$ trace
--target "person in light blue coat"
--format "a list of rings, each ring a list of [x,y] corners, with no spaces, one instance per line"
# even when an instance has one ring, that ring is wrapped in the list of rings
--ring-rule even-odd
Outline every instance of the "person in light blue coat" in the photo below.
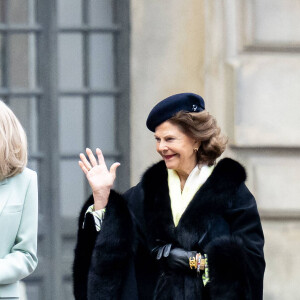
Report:
[[[26,135],[19,121],[9,107],[0,100],[0,299],[19,299],[19,281],[26,277],[34,271],[38,263],[37,254],[38,203],[37,178],[36,172],[26,168],[27,160],[27,140]]]

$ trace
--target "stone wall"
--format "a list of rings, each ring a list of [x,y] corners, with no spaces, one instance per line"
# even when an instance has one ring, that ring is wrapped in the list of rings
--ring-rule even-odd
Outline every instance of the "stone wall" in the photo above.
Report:
[[[248,173],[248,185],[256,198],[261,216],[266,240],[265,251],[267,265],[265,281],[264,299],[299,299],[298,289],[300,261],[299,255],[300,221],[299,183],[300,177],[300,120],[299,116],[300,104],[300,71],[300,29],[300,0],[290,0],[212,1],[207,0],[205,4],[206,18],[206,53],[205,57],[206,71],[205,96],[213,103],[223,127],[229,136],[229,152],[246,166]],[[213,36],[212,40],[207,38]]]

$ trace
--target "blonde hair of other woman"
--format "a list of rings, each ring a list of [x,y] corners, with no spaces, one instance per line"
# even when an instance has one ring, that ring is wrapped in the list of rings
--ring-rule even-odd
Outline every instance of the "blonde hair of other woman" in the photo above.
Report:
[[[23,128],[18,119],[12,111],[4,102],[0,100],[0,181],[6,178],[11,177],[17,174],[21,173],[27,164],[27,139],[26,134]]]

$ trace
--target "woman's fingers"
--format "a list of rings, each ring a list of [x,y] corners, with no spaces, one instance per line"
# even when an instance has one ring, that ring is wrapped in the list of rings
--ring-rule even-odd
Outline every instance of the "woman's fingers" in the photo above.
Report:
[[[88,157],[88,160],[87,157],[82,153],[79,154],[81,161],[79,161],[79,165],[85,174],[86,174],[94,167],[98,165],[103,167],[104,166],[106,170],[107,171],[108,171],[106,165],[102,152],[99,148],[96,148],[96,152],[98,159],[98,163],[91,149],[87,148],[86,149],[86,153]],[[110,169],[110,173],[115,176],[116,174],[116,170],[120,165],[121,164],[117,162],[113,164]]]
[[[79,155],[83,166],[88,170],[90,170],[92,167],[90,163],[87,159],[85,155],[83,153],[79,153],[81,154]]]
[[[88,172],[88,170],[85,166],[82,161],[80,161],[78,162],[80,167],[85,174],[86,176]]]
[[[118,162],[114,163],[110,168],[110,173],[114,176],[112,177],[116,178],[116,170],[120,165],[120,163]]]
[[[99,164],[105,164],[104,155],[103,157],[102,151],[98,148],[96,148],[96,152],[98,159]]]
[[[90,162],[93,167],[97,165],[98,164],[96,159],[92,151],[90,150],[92,149],[86,148],[86,152],[89,158]]]
[[[80,158],[79,165],[82,170],[86,176],[91,187],[94,193],[100,194],[104,192],[105,194],[113,185],[114,181],[116,177],[116,170],[121,164],[117,162],[112,165],[109,170],[107,169],[104,158],[100,149],[97,147],[96,152],[98,159],[98,163],[90,148],[86,148],[86,153],[88,157],[82,153],[80,153]]]

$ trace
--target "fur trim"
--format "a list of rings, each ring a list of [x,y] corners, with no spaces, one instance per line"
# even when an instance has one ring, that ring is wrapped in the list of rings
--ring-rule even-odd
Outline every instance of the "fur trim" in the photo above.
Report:
[[[107,207],[105,218],[100,233],[96,231],[92,214],[87,214],[85,220],[85,227],[81,228],[87,208],[94,203],[92,195],[86,202],[81,211],[78,224],[79,228],[73,268],[74,295],[76,300],[99,299],[119,299],[122,293],[123,283],[128,269],[128,265],[132,256],[133,234],[131,218],[124,199],[116,191],[111,190]]]
[[[150,237],[150,242],[154,240],[159,240],[163,243],[172,243],[176,242],[174,229],[175,228],[172,215],[167,178],[167,170],[164,162],[161,161],[146,171],[142,180],[142,185],[144,192],[144,211],[146,227],[146,235]],[[154,244],[149,247],[154,247]]]
[[[218,164],[216,166],[213,172],[211,177],[216,181],[217,181],[219,185],[218,185],[217,189],[221,188],[222,189],[226,188],[229,186],[237,186],[239,185],[246,180],[247,176],[246,177],[246,172],[244,168],[241,164],[234,160],[230,158],[223,158],[225,159],[220,160]]]
[[[82,228],[84,220],[85,214],[89,206],[94,203],[92,195],[86,202],[81,210],[80,215],[78,219],[78,226],[77,243],[74,252],[73,275],[73,292],[76,300],[87,300],[87,281],[91,258],[96,238],[98,234],[95,228],[94,221],[90,218],[94,218],[90,215],[88,215],[85,221],[85,228]]]
[[[215,239],[205,248],[208,258],[210,285],[210,294],[213,300],[242,300],[251,299],[251,291],[249,287],[247,272],[246,254],[244,250],[243,242],[237,237],[224,236]]]
[[[159,239],[163,243],[171,243],[180,247],[183,247],[188,250],[194,249],[200,238],[205,238],[206,233],[210,220],[212,214],[222,214],[223,211],[231,206],[238,186],[246,179],[246,174],[244,168],[237,162],[229,158],[225,158],[218,163],[211,175],[195,195],[182,216],[176,229],[173,220],[167,178],[167,170],[164,162],[162,161],[149,168],[145,173],[142,179],[142,186],[145,192],[144,207],[144,212],[147,226],[146,227],[150,242],[150,247],[154,247]]]
[[[131,218],[124,199],[120,195],[113,191],[111,191],[105,217],[105,221],[97,238],[94,249],[88,279],[88,299],[119,299],[122,292],[122,287],[128,268],[128,264],[132,255],[133,234]]]

